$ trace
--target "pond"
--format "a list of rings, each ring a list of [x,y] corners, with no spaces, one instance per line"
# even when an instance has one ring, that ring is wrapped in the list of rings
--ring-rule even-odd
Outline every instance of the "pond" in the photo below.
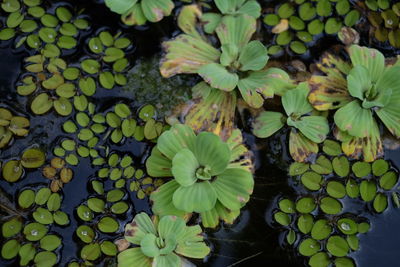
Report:
[[[308,1],[202,0],[198,1],[142,0],[135,1],[101,0],[81,1],[3,0],[0,10],[0,181],[1,266],[153,266],[237,266],[397,266],[400,215],[398,172],[400,166],[398,92],[400,85],[394,78],[400,69],[397,63],[399,30],[392,30],[391,23],[399,25],[400,1]],[[145,214],[160,216],[151,222]]]

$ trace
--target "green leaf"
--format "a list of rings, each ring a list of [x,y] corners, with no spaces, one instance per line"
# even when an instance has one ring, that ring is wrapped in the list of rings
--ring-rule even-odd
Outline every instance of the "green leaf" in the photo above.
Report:
[[[341,258],[336,258],[334,262],[335,266],[338,267],[355,267],[355,265],[352,259],[350,258],[343,257]]]
[[[36,221],[40,223],[45,225],[52,224],[53,222],[53,215],[46,209],[40,207],[36,209],[36,210],[32,215],[35,220]]]
[[[153,203],[152,209],[155,214],[159,214],[161,216],[169,215],[184,216],[186,213],[183,211],[176,208],[173,203],[173,196],[175,191],[179,188],[179,184],[173,180],[166,183],[161,186],[154,192],[150,195],[150,199]],[[202,182],[205,183],[207,182]]]
[[[348,196],[352,198],[356,198],[358,197],[360,192],[359,191],[359,187],[357,183],[353,179],[349,179],[346,184],[346,192]]]
[[[293,130],[290,132],[289,139],[289,149],[291,157],[296,161],[300,162],[309,161],[318,151],[318,145],[307,138],[302,134],[298,133]]]
[[[236,61],[238,57],[239,51],[237,46],[233,44],[226,44],[221,47],[221,49],[222,53],[220,58],[220,62],[224,67],[228,67],[229,66]]]
[[[311,231],[311,237],[316,240],[321,240],[325,239],[330,236],[330,235],[332,232],[332,227],[330,226],[328,221],[324,219],[320,219],[315,222]]]
[[[97,259],[101,256],[101,252],[100,245],[97,243],[93,243],[91,244],[85,245],[82,249],[80,253],[81,258],[84,260],[93,261]]]
[[[21,208],[25,209],[31,207],[34,203],[35,197],[35,193],[34,191],[30,189],[26,189],[21,192],[18,197],[18,204]]]
[[[152,259],[145,256],[139,247],[135,247],[137,248],[130,248],[123,251],[118,254],[118,265],[121,267],[128,267],[132,266],[143,267],[151,267],[152,265]]]
[[[340,231],[345,234],[348,235],[352,235],[358,233],[358,228],[357,224],[354,220],[346,218],[342,218],[337,221],[337,225]]]
[[[278,204],[280,209],[284,212],[290,214],[295,212],[295,206],[294,202],[288,199],[281,199]]]
[[[328,267],[330,263],[330,259],[327,253],[323,252],[319,252],[315,254],[309,259],[308,264],[312,267]]]
[[[158,225],[158,231],[159,237],[165,240],[169,239],[173,236],[176,242],[180,242],[181,242],[184,237],[186,230],[186,222],[181,218],[173,216],[165,216],[160,219],[160,221]],[[164,252],[165,254],[165,251],[161,251]]]
[[[249,42],[256,29],[256,20],[252,17],[245,15],[235,16],[224,16],[221,21],[220,25],[216,28],[216,32],[221,44],[221,46],[227,44],[232,44],[236,45],[239,49],[240,52]]]
[[[340,201],[330,197],[323,197],[320,202],[320,206],[321,210],[327,214],[333,214],[331,215],[337,214],[341,212],[343,207]]]
[[[332,173],[333,170],[331,161],[328,159],[323,155],[322,155],[320,156],[319,156],[314,164],[311,164],[311,169],[317,173],[322,174],[328,174]]]
[[[168,159],[172,160],[175,155],[183,148],[187,148],[193,151],[194,144],[196,135],[194,133],[192,129],[188,126],[180,124],[177,124],[172,126],[170,130],[166,131],[159,137],[158,141],[157,146],[160,152],[165,155]]]
[[[296,209],[298,212],[306,214],[306,213],[310,213],[316,208],[316,204],[314,199],[309,197],[304,197],[297,200],[296,205]]]
[[[217,195],[214,188],[208,181],[203,181],[205,182],[195,183],[188,187],[180,186],[173,194],[173,203],[176,208],[183,211],[188,212],[202,212],[210,210],[215,206],[217,199]]]
[[[351,136],[360,137],[365,137],[370,135],[374,123],[374,119],[370,110],[362,108],[357,100],[355,100],[342,107],[336,112],[334,116],[335,124],[343,131],[348,132]],[[348,114],[352,114],[352,116],[348,116]]]
[[[33,169],[41,167],[45,162],[46,158],[46,157],[45,153],[41,150],[36,148],[32,148],[25,150],[23,154],[22,153],[21,162],[22,166],[26,168],[31,168]]]
[[[287,214],[279,211],[274,214],[274,217],[275,221],[284,226],[288,226],[291,222],[291,217]]]
[[[40,242],[40,247],[45,250],[50,251],[52,251],[56,249],[60,246],[62,241],[61,238],[55,235],[47,235],[41,239]]]
[[[361,65],[356,65],[350,72],[348,76],[347,75],[348,88],[349,92],[353,97],[357,98],[361,101],[365,99],[365,93],[369,91],[372,86],[372,83],[370,75],[367,68]]]
[[[386,173],[389,169],[389,163],[383,159],[381,159],[374,161],[372,164],[372,171],[373,175],[377,176],[381,176]]]
[[[349,49],[349,54],[354,67],[355,66],[360,65],[365,67],[369,71],[369,75],[371,78],[372,82],[377,82],[382,75],[384,71],[385,65],[385,59],[382,53],[375,49],[365,47],[361,47],[357,45],[352,45]]]
[[[18,253],[20,257],[20,264],[21,266],[25,266],[28,265],[31,260],[33,260],[36,254],[36,250],[32,243],[26,243],[20,248]]]
[[[108,8],[110,8],[110,10],[118,14],[123,14],[133,7],[136,4],[137,0],[106,0],[105,3]]]
[[[363,180],[360,185],[360,193],[361,197],[365,202],[369,202],[373,200],[375,198],[377,191],[376,185],[374,181]]]
[[[154,177],[168,177],[172,176],[171,167],[172,169],[172,163],[170,159],[169,159],[160,152],[157,146],[152,150],[151,156],[147,159],[146,164],[146,166],[148,174]]]
[[[338,257],[342,257],[347,255],[350,249],[348,244],[345,239],[341,238],[343,237],[338,236],[334,235],[336,236],[332,236],[328,239],[327,244],[326,246],[328,251],[334,256]]]
[[[287,115],[291,117],[294,113],[295,115],[300,116],[306,114],[312,111],[313,110],[312,106],[308,103],[307,97],[309,92],[309,88],[307,84],[305,83],[301,83],[297,88],[290,90],[283,95],[282,100],[282,104],[284,108]]]
[[[46,93],[42,93],[37,96],[34,99],[31,104],[31,108],[32,112],[38,115],[42,115],[49,111],[53,106],[53,102]]]
[[[390,190],[394,188],[398,181],[398,176],[395,172],[391,171],[386,173],[379,179],[379,184],[382,189],[386,190]]]
[[[242,169],[236,169],[230,168],[219,174],[215,180],[211,184],[215,191],[218,199],[224,206],[230,210],[238,210],[244,206],[248,202],[253,191],[254,183],[253,177],[249,171]]]
[[[342,157],[336,157],[332,160],[332,164],[334,172],[339,176],[342,177],[344,177],[348,175],[350,171],[350,164],[348,160],[345,156],[340,156]]]
[[[104,217],[100,219],[97,226],[98,226],[99,230],[104,233],[112,233],[116,232],[119,228],[119,224],[117,220],[111,217]]]
[[[352,170],[356,177],[360,178],[368,176],[371,172],[371,166],[369,163],[365,162],[357,162],[353,164],[352,169]]]
[[[308,214],[302,214],[299,218],[298,217],[297,226],[300,232],[304,233],[302,234],[307,234],[311,232],[314,223],[314,219],[312,215]]]
[[[308,256],[307,257],[311,256],[315,254],[320,250],[321,246],[319,242],[311,238],[307,238],[301,242],[298,249],[299,249],[299,253],[304,256]]]
[[[308,171],[301,176],[301,181],[304,186],[308,189],[314,191],[320,190],[322,181],[322,177],[321,175],[311,171]]]
[[[3,259],[8,260],[12,259],[17,256],[21,246],[19,242],[17,240],[13,239],[11,239],[4,243],[1,250],[1,255]]]
[[[388,199],[386,195],[381,193],[378,193],[375,198],[373,202],[373,206],[375,211],[379,213],[381,213],[387,209],[388,205]]]
[[[196,172],[200,165],[199,164],[194,154],[188,149],[181,149],[174,157],[172,163],[172,173],[176,181],[182,186],[190,186],[194,184],[197,180],[196,176]]]
[[[143,12],[143,13],[147,19],[151,22],[157,22],[163,19],[164,16],[169,16],[171,13],[174,7],[174,3],[170,0],[148,0],[146,1],[141,1],[141,5]]]
[[[285,117],[282,113],[278,112],[267,111],[263,111],[256,118],[253,125],[253,134],[260,138],[265,138],[269,137],[281,129],[285,124]]]
[[[299,162],[294,162],[290,165],[289,170],[289,175],[291,176],[295,176],[300,175],[304,173],[308,170],[309,170],[309,164],[307,164]]]
[[[266,66],[269,57],[268,56],[267,50],[263,44],[259,41],[251,41],[245,46],[241,52],[238,60],[241,65],[240,70],[243,71],[250,71],[248,70],[256,71],[260,70]]]
[[[32,241],[38,241],[44,237],[47,234],[48,230],[45,226],[39,223],[30,223],[24,226],[23,232],[27,240]]]
[[[344,185],[341,183],[337,181],[329,181],[327,185],[326,190],[329,196],[336,198],[341,198],[345,197],[346,193],[346,189]]]
[[[216,63],[213,63],[202,66],[198,71],[198,74],[209,84],[213,87],[221,90],[229,92],[235,89],[238,84],[239,78],[237,74],[229,72],[225,67]]]
[[[13,236],[19,233],[22,229],[22,223],[20,219],[16,218],[12,218],[12,219],[5,222],[2,226],[2,235],[4,238],[8,238]]]

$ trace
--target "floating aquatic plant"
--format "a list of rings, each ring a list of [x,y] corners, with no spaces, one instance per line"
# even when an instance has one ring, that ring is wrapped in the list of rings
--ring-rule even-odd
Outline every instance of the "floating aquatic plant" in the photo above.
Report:
[[[14,136],[23,137],[29,134],[30,121],[26,118],[21,116],[16,116],[8,109],[4,108],[0,108],[0,149],[5,147],[12,141]]]
[[[26,43],[26,47],[36,50],[39,50],[47,44],[53,44],[61,49],[68,50],[75,49],[82,31],[87,31],[90,26],[85,16],[79,14],[76,16],[65,6],[58,6],[54,8],[46,8],[41,1],[31,1],[5,0],[1,6],[2,10],[8,13],[5,26],[0,31],[0,40],[8,40],[17,36],[15,43],[16,49]],[[49,10],[55,10],[50,13]]]
[[[398,28],[400,16],[400,3],[396,3],[389,1],[384,0],[384,1],[369,0],[364,2],[369,10],[367,17],[373,28],[374,29],[370,31],[374,34],[375,39],[380,42],[384,42],[389,41],[390,45],[396,48],[400,48],[400,31]]]
[[[61,188],[62,190],[63,185],[69,183],[72,179],[74,175],[72,169],[66,167],[66,163],[63,159],[59,158],[55,157],[57,158],[52,158],[50,162],[50,165],[45,166],[42,170],[42,175],[47,178],[51,179],[50,188],[52,192],[58,192]]]
[[[2,235],[6,240],[1,249],[1,254],[2,258],[9,260],[19,257],[19,266],[29,266],[32,262],[37,266],[54,266],[58,261],[57,249],[62,245],[62,239],[55,233],[50,232],[53,225],[66,226],[69,222],[68,215],[60,209],[62,199],[60,195],[56,193],[51,193],[50,189],[42,186],[35,191],[31,189],[25,189],[20,192],[18,196],[18,204],[19,208],[33,210],[32,215],[34,222],[22,217],[13,217],[2,224]]]
[[[254,122],[253,127],[253,132],[257,137],[266,138],[272,135],[281,129],[286,124],[292,128],[289,138],[289,148],[292,158],[298,161],[305,161],[310,160],[312,155],[318,154],[318,144],[324,141],[329,131],[329,126],[328,121],[325,117],[318,115],[313,115],[312,113],[314,109],[310,104],[307,97],[310,90],[307,83],[301,83],[297,88],[287,91],[282,97],[282,104],[287,116],[279,112],[267,111],[261,112]]]
[[[400,117],[400,111],[397,104],[400,93],[400,82],[395,78],[400,69],[400,66],[385,66],[385,58],[380,52],[374,49],[353,45],[348,50],[352,65],[347,63],[335,56],[326,53],[322,60],[323,64],[317,65],[326,76],[313,75],[310,80],[311,91],[309,97],[310,103],[318,110],[338,109],[334,116],[335,123],[338,128],[337,138],[343,142],[342,146],[347,155],[358,158],[362,155],[365,161],[372,161],[383,154],[379,129],[375,114],[391,133],[398,138],[400,134],[398,121]]]
[[[154,177],[173,177],[174,179],[164,184],[151,194],[151,199],[154,203],[152,208],[155,213],[162,216],[170,214],[180,216],[184,216],[194,212],[200,213],[203,225],[207,227],[216,227],[220,218],[231,223],[239,214],[241,209],[248,201],[253,189],[254,183],[251,173],[247,167],[235,162],[243,151],[242,149],[233,149],[232,142],[223,142],[219,136],[209,132],[203,132],[196,135],[190,127],[176,123],[172,128],[161,135],[146,164],[148,174]]]
[[[190,32],[185,34],[180,35],[171,41],[164,42],[163,47],[166,53],[161,62],[160,70],[163,77],[169,77],[181,73],[195,73],[200,75],[210,86],[227,92],[231,92],[237,89],[245,101],[252,107],[257,108],[261,107],[264,102],[264,98],[269,98],[276,94],[281,94],[292,87],[291,81],[288,75],[282,70],[275,68],[265,69],[268,59],[267,50],[261,42],[256,40],[250,41],[255,31],[256,19],[247,15],[241,15],[239,16],[224,16],[221,22],[215,31],[220,42],[220,49],[214,48],[206,38]]]
[[[338,33],[343,26],[352,27],[360,20],[360,12],[354,8],[350,0],[307,0],[296,0],[294,1],[283,1],[283,3],[277,6],[275,10],[271,9],[264,17],[264,23],[269,26],[271,33],[276,35],[272,45],[268,49],[269,53],[275,55],[281,54],[284,47],[296,54],[303,54],[308,51],[308,47],[312,46],[317,39],[324,33],[331,35]]]
[[[157,22],[163,19],[164,16],[169,16],[174,8],[174,2],[171,0],[106,0],[105,3],[110,10],[118,14],[122,15],[121,18],[124,23],[128,25],[144,25],[148,21],[153,22]]]
[[[29,148],[23,152],[19,159],[10,160],[4,163],[2,167],[2,176],[6,181],[11,182],[16,182],[23,176],[25,172],[25,168],[28,169],[35,169],[41,167],[45,163],[46,157],[45,153],[41,149],[37,148]]]
[[[147,267],[153,266],[158,267],[176,267],[185,265],[186,261],[183,257],[202,259],[210,253],[210,249],[206,244],[202,235],[202,230],[199,225],[191,226],[186,226],[186,222],[181,218],[174,216],[164,216],[160,218],[155,215],[152,219],[145,213],[138,213],[135,217],[132,223],[127,224],[125,228],[125,239],[137,247],[126,249],[118,254],[118,266],[123,267],[133,266],[132,265]]]

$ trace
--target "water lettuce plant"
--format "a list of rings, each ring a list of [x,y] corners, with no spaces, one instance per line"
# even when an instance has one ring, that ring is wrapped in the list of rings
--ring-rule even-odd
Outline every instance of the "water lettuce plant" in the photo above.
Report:
[[[315,41],[319,39],[323,34],[336,35],[343,26],[352,27],[360,20],[360,13],[349,0],[341,0],[337,1],[331,0],[296,0],[294,1],[286,1],[279,5],[274,9],[266,14],[263,20],[268,27],[270,34],[277,34],[268,49],[269,53],[275,55],[282,54],[284,48],[295,54],[303,54],[307,53],[309,47],[315,45]]]
[[[262,111],[255,119],[253,126],[253,132],[257,137],[266,138],[272,135],[281,129],[286,124],[292,128],[289,138],[289,148],[292,158],[298,161],[306,161],[312,159],[311,155],[315,155],[318,151],[318,144],[324,141],[329,131],[329,126],[328,121],[325,117],[318,115],[314,115],[311,113],[315,110],[308,101],[309,88],[307,83],[300,83],[297,88],[287,91],[282,97],[282,104],[286,114],[286,116],[280,112],[268,111]]]
[[[184,257],[202,259],[210,253],[210,249],[206,244],[202,235],[202,230],[199,225],[191,226],[187,226],[185,221],[181,218],[174,216],[164,216],[160,218],[156,216],[150,218],[147,214],[142,212],[136,215],[133,221],[125,226],[125,239],[135,246],[134,248],[129,248],[123,251],[118,254],[118,266],[123,267],[135,266],[146,267],[154,266],[155,267],[177,267],[185,265],[187,261]]]
[[[153,22],[157,22],[162,20],[164,16],[169,16],[174,8],[174,2],[171,0],[106,0],[105,3],[110,10],[118,14],[122,15],[121,19],[125,24],[130,25],[144,25],[148,21]]]
[[[256,40],[250,41],[256,29],[256,19],[247,15],[244,14],[236,16],[230,15],[224,16],[215,31],[220,43],[220,49],[215,49],[205,35],[195,34],[191,31],[186,31],[187,33],[179,35],[175,39],[163,43],[163,48],[166,53],[161,61],[160,72],[165,77],[169,77],[181,73],[194,73],[198,74],[212,87],[227,92],[231,92],[238,90],[243,98],[251,107],[258,108],[262,106],[264,102],[264,98],[271,98],[275,94],[282,94],[288,89],[292,88],[291,80],[288,75],[282,70],[275,68],[265,68],[268,61],[267,50],[261,42]],[[185,31],[185,27],[181,30]]]
[[[400,109],[397,104],[400,96],[400,83],[396,77],[400,70],[400,66],[385,66],[385,57],[375,49],[353,45],[348,50],[351,61],[351,65],[332,55],[326,55],[322,60],[323,64],[317,65],[327,76],[313,75],[310,80],[311,91],[309,97],[310,103],[318,110],[339,109],[335,112],[334,119],[335,123],[339,130],[336,135],[343,143],[343,148],[346,154],[357,158],[363,156],[365,161],[372,161],[382,155],[382,144],[376,116],[396,138],[400,137],[400,127],[398,123],[400,116]]]
[[[252,175],[247,166],[242,166],[237,160],[243,152],[243,147],[236,147],[230,142],[223,142],[219,136],[209,132],[203,132],[196,135],[190,127],[180,124],[176,124],[169,130],[165,132],[160,136],[156,145],[146,163],[147,172],[152,177],[173,177],[173,179],[160,187],[149,196],[153,202],[153,212],[159,216],[168,215],[187,216],[193,212],[200,213],[203,225],[207,227],[215,227],[221,218],[230,224],[238,216],[242,207],[248,202],[253,189],[254,183]]]

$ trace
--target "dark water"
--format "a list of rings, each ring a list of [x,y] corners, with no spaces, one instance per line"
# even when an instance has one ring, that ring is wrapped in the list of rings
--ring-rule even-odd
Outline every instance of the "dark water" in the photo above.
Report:
[[[285,169],[289,162],[285,152],[286,140],[283,136],[275,138],[270,142],[274,145],[267,146],[265,140],[256,140],[251,134],[245,134],[246,143],[255,154],[256,171],[255,176],[256,186],[250,202],[243,210],[239,220],[232,226],[222,225],[219,229],[206,231],[213,250],[205,263],[195,262],[200,266],[220,267],[235,266],[305,266],[305,260],[288,247],[282,247],[282,233],[271,225],[270,211],[277,197],[283,195],[294,195],[293,189],[289,185]],[[360,237],[360,250],[351,255],[360,267],[399,266],[398,259],[399,249],[397,245],[400,238],[400,210],[391,207],[382,214],[368,217],[372,225],[371,231]],[[75,175],[74,179],[64,187],[62,192],[64,199],[61,209],[70,215],[71,224],[66,227],[51,227],[53,231],[63,236],[63,242],[59,266],[65,266],[70,260],[78,258],[79,248],[73,233],[78,224],[74,209],[88,197],[88,181],[95,176],[96,168],[92,168],[88,159],[83,159],[78,167],[73,168]],[[26,114],[27,98],[17,96],[14,85],[22,68],[21,61],[28,54],[23,51],[16,54],[10,53],[10,43],[0,47],[0,105],[7,103],[18,113]],[[28,138],[16,140],[11,149],[1,151],[0,160],[13,158],[19,155],[21,151],[33,144],[37,144],[50,148],[52,143],[63,135],[61,131],[61,123],[66,120],[51,114],[40,117],[29,116],[31,121],[31,132]],[[159,25],[152,25],[149,29],[145,28],[130,29],[129,33],[134,36],[135,48],[132,58],[148,57],[160,51],[160,41],[173,35],[174,28],[170,18]],[[119,23],[119,17],[108,12],[106,19],[104,7],[90,1],[74,1],[77,5],[86,7],[86,12],[91,16],[94,29],[105,26],[115,28]],[[10,184],[0,179],[0,187],[13,198],[23,187],[42,184],[46,181],[38,171],[28,173],[24,179],[15,184]],[[122,99],[130,102],[135,100],[129,98],[129,94],[117,88],[111,91],[99,90],[94,102],[105,108]],[[151,148],[150,144],[131,141],[120,146],[112,146],[112,149],[131,153],[139,163],[143,163]],[[150,211],[148,200],[138,200],[133,193],[129,197],[133,205],[129,213],[124,217],[124,221],[130,221],[138,211]],[[386,151],[387,158],[393,161],[396,167],[400,169],[400,151]],[[0,261],[0,266],[16,266],[13,261]],[[279,148],[283,147],[283,154]],[[138,105],[146,103],[134,103]]]

